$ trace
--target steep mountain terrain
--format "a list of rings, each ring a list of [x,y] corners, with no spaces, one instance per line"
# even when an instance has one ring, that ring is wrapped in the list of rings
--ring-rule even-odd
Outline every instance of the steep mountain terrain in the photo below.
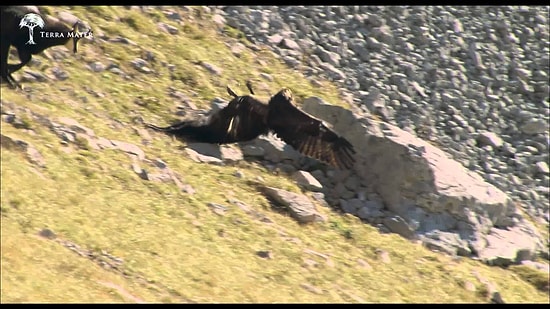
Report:
[[[267,97],[282,87],[290,87],[300,103],[313,95],[344,108],[351,107],[335,84],[323,78],[306,78],[299,66],[291,66],[264,45],[251,43],[241,32],[225,24],[209,8],[199,7],[40,7],[41,12],[66,19],[69,13],[87,22],[94,31],[94,40],[82,40],[77,55],[61,47],[50,48],[13,76],[25,87],[19,91],[1,86],[1,138],[2,302],[424,302],[548,302],[548,274],[527,265],[492,267],[472,259],[435,252],[396,234],[385,233],[356,217],[326,205],[319,193],[304,189],[295,178],[287,157],[278,165],[256,157],[255,148],[242,146],[245,158],[230,155],[237,147],[224,148],[223,160],[214,160],[170,137],[144,129],[143,121],[165,125],[196,110],[227,102],[226,84],[245,94],[244,80],[252,78],[259,96]],[[315,204],[317,220],[306,224],[298,222],[295,215],[263,194],[265,186],[303,195]],[[532,263],[545,268],[547,260]],[[18,61],[13,53],[9,63]],[[335,173],[325,169],[327,176]]]

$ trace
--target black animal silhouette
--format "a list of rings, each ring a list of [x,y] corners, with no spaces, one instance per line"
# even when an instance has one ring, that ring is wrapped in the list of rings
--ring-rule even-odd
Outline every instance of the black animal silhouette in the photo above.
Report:
[[[81,22],[77,20],[72,29],[59,21],[55,20],[48,21],[44,20],[44,27],[31,31],[35,33],[32,41],[36,44],[29,44],[29,28],[20,26],[22,18],[29,13],[39,13],[34,9],[24,6],[2,6],[0,9],[1,22],[0,35],[0,76],[3,82],[7,82],[10,86],[15,87],[18,85],[11,75],[13,73],[25,66],[31,59],[33,54],[37,54],[50,47],[58,45],[65,45],[75,53],[77,52],[77,43],[82,35],[75,35],[71,37],[67,35],[70,31],[74,34],[76,30],[86,29],[89,35],[92,31]],[[21,62],[18,64],[8,64],[9,46],[13,46],[17,49],[19,58]],[[43,37],[37,34],[41,31],[57,33],[64,33],[64,37]]]
[[[341,169],[348,169],[353,167],[355,150],[350,142],[330,129],[320,120],[298,109],[293,103],[293,97],[290,89],[284,88],[270,98],[267,104],[254,97],[251,85],[247,81],[247,85],[252,95],[238,96],[231,88],[227,87],[228,93],[234,97],[223,109],[195,119],[182,121],[168,127],[160,127],[150,124],[146,124],[147,127],[176,136],[178,138],[187,139],[199,142],[223,144],[253,140],[257,137],[272,132],[278,137],[301,153]]]

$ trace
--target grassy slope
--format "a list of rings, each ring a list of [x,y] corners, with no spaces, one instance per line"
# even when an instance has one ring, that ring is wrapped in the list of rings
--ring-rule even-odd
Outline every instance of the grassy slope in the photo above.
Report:
[[[177,103],[166,95],[169,85],[189,95],[199,107],[205,107],[214,96],[226,97],[225,85],[241,82],[238,92],[244,92],[242,81],[249,77],[260,81],[259,72],[270,73],[274,78],[261,93],[272,92],[282,86],[290,86],[301,98],[316,94],[331,102],[338,103],[337,89],[325,80],[323,89],[312,86],[300,73],[288,68],[267,51],[253,53],[247,49],[240,58],[233,56],[227,47],[239,40],[216,33],[211,24],[195,15],[199,8],[181,14],[194,16],[195,22],[185,21],[185,26],[174,36],[157,31],[156,22],[174,24],[159,11],[144,14],[118,7],[74,8],[70,11],[111,37],[119,34],[140,44],[136,47],[117,43],[81,44],[79,54],[61,60],[58,64],[39,55],[42,65],[31,68],[49,73],[54,65],[59,65],[71,75],[68,80],[27,84],[32,90],[32,101],[24,93],[2,88],[2,99],[50,117],[71,117],[95,131],[98,136],[130,142],[140,146],[150,159],[160,158],[197,190],[193,196],[180,192],[175,185],[142,181],[130,168],[131,161],[125,153],[110,150],[96,151],[61,145],[58,137],[38,123],[28,121],[36,136],[2,122],[2,133],[28,141],[39,150],[47,162],[44,169],[32,165],[18,151],[2,148],[1,190],[2,250],[1,302],[131,302],[139,299],[149,302],[444,302],[485,302],[484,287],[473,275],[474,271],[495,283],[507,302],[548,302],[548,295],[536,289],[532,282],[538,275],[528,271],[516,272],[486,266],[471,260],[454,261],[394,235],[384,235],[353,217],[343,216],[326,208],[318,207],[330,219],[325,223],[301,226],[287,215],[272,210],[267,201],[246,182],[260,175],[268,185],[299,192],[299,188],[284,176],[273,175],[260,165],[246,162],[224,167],[195,163],[188,158],[178,142],[154,133],[152,145],[144,146],[132,123],[135,115],[162,124],[174,118]],[[37,235],[42,228],[50,228],[60,237],[96,252],[106,251],[124,260],[124,270],[128,275],[106,270],[55,242]],[[108,64],[111,60],[119,64],[122,70],[136,74],[131,82],[108,72],[92,73],[85,64],[96,60]],[[155,75],[144,75],[131,68],[130,61],[142,54],[149,50],[156,56]],[[228,202],[229,197],[237,199],[270,218],[271,223],[259,221]],[[222,76],[214,76],[192,61],[207,61],[223,69]],[[208,201],[226,205],[229,209],[224,216],[214,214],[207,205]],[[175,71],[185,82],[171,80],[169,70],[161,65],[162,60],[177,66]],[[138,96],[157,98],[145,107],[133,103]],[[377,250],[387,250],[392,261],[386,264],[377,257]],[[262,259],[255,254],[260,250],[271,250],[273,259]],[[468,291],[462,287],[466,281],[476,284],[477,292]],[[244,180],[232,175],[237,169],[245,173]],[[311,250],[330,256],[329,260],[306,251]],[[103,93],[103,97],[92,96],[88,90]],[[360,259],[370,264],[371,268],[361,266]],[[318,292],[308,290],[304,285],[316,287]],[[117,128],[114,119],[126,125]],[[50,12],[63,9],[49,7]]]

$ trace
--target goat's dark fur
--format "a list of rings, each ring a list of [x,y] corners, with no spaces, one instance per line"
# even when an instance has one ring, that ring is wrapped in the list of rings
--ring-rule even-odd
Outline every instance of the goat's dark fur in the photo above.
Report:
[[[66,34],[74,30],[78,23],[78,21],[72,29],[66,25],[57,20],[51,21],[44,19],[45,23],[44,28],[39,28],[35,31],[34,40],[37,44],[26,44],[29,39],[29,33],[27,28],[21,28],[19,24],[23,16],[28,13],[37,13],[32,8],[21,6],[0,6],[1,19],[0,56],[1,56],[0,63],[1,67],[0,74],[1,79],[13,87],[18,85],[11,75],[13,73],[25,66],[31,59],[33,54],[37,54],[52,46],[73,44],[73,52],[76,53],[76,48],[78,37],[67,37],[42,38],[41,35],[37,35],[40,31],[53,32],[61,32]],[[18,64],[8,64],[8,58],[10,46],[14,46],[17,49],[19,58],[21,62]]]

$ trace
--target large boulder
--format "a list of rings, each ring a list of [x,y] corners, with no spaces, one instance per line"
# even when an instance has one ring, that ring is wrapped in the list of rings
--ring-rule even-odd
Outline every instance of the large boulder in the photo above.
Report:
[[[366,117],[355,116],[365,113],[360,111],[355,112],[329,104],[317,97],[305,99],[302,106],[303,110],[331,124],[334,130],[345,136],[356,148],[357,154],[354,172],[380,195],[387,209],[404,219],[419,239],[431,247],[439,247],[452,254],[480,256],[488,261],[493,260],[500,255],[506,256],[509,263],[516,263],[535,256],[535,251],[542,248],[542,241],[534,226],[523,218],[512,200],[503,192],[485,181],[476,173],[465,168],[440,149],[395,126]],[[513,239],[498,237],[504,233],[516,235]]]

